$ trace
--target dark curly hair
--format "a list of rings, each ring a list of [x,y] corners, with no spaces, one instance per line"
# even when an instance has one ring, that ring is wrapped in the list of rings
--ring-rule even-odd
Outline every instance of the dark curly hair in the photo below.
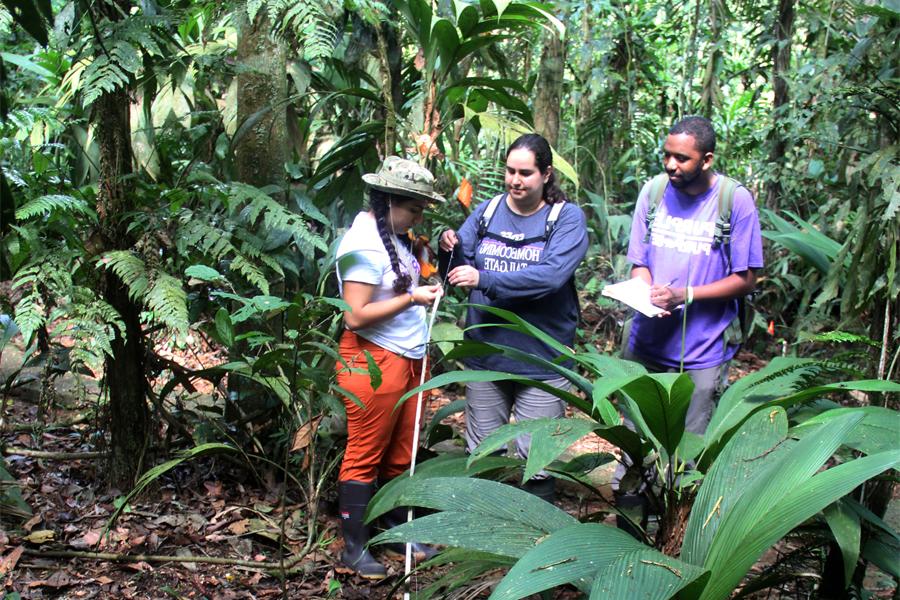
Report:
[[[548,168],[552,166],[552,151],[548,142],[543,136],[535,133],[521,135],[509,147],[506,154],[507,159],[512,151],[518,149],[524,149],[533,153],[535,157],[535,162],[539,170],[543,174],[547,173]],[[551,170],[550,175],[543,188],[543,199],[549,204],[568,201],[567,195],[560,188],[556,179],[555,171]]]
[[[715,152],[716,144],[716,135],[712,124],[709,119],[699,116],[688,116],[674,124],[669,131],[669,135],[685,134],[694,138],[696,147],[702,154]]]
[[[413,282],[411,275],[402,271],[396,249],[393,242],[394,238],[393,233],[388,223],[388,215],[391,203],[400,203],[412,200],[410,198],[370,188],[369,193],[369,205],[375,217],[378,231],[389,257],[392,269],[396,276],[392,289],[398,294],[407,293]]]

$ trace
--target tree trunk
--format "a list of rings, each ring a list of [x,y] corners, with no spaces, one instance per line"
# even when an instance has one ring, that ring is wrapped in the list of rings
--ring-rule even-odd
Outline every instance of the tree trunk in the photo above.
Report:
[[[279,190],[287,191],[285,164],[289,157],[287,117],[287,75],[286,54],[283,44],[270,33],[273,28],[264,9],[258,12],[253,23],[249,22],[246,8],[236,11],[238,31],[237,60],[239,67],[237,74],[237,121],[243,133],[235,137],[235,159],[238,180],[256,187],[276,186]],[[267,409],[271,402],[270,394],[257,384],[240,376],[230,375],[228,379],[228,393],[225,409],[226,420],[233,422]],[[246,342],[239,342],[229,348],[230,356],[237,357],[249,352]],[[285,293],[284,280],[271,284],[269,294],[282,297]],[[278,338],[282,330],[282,317],[277,317],[270,322],[270,328]],[[236,333],[245,333],[253,327],[247,322],[238,325]],[[273,196],[282,203],[286,202],[286,195],[281,192]]]
[[[794,20],[794,0],[779,0],[778,19],[776,30],[776,42],[773,48],[773,83],[774,93],[773,116],[773,142],[769,156],[770,171],[773,175],[766,187],[766,206],[770,209],[777,208],[782,191],[780,176],[787,149],[787,142],[777,124],[782,115],[783,109],[788,103],[788,87],[785,75],[790,68],[791,42]]]
[[[682,86],[679,95],[678,117],[680,118],[692,112],[692,103],[691,98],[692,94],[693,82],[695,76],[697,57],[696,58],[700,24],[700,10],[701,0],[695,0],[695,9],[692,24],[692,29],[688,47],[683,76]]]
[[[544,136],[553,147],[558,146],[561,104],[561,97],[565,64],[565,45],[555,31],[545,31],[543,48],[538,78],[536,85],[534,107],[534,119],[535,131]]]
[[[240,126],[253,123],[242,137],[236,141],[235,154],[238,180],[260,187],[272,184],[284,189],[286,182],[284,166],[288,156],[287,116],[286,104],[287,94],[286,55],[282,44],[269,34],[272,27],[264,11],[260,11],[253,24],[249,23],[245,11],[239,11],[239,30],[237,52],[239,68],[237,76],[237,120]]]
[[[144,370],[145,354],[144,339],[139,317],[141,307],[130,298],[125,284],[112,271],[105,271],[103,283],[104,299],[118,312],[126,326],[126,337],[117,334],[112,344],[113,356],[106,358],[105,373],[109,396],[111,451],[109,475],[111,484],[122,489],[130,488],[141,470],[150,433],[150,416],[146,401],[147,384]],[[129,89],[122,88],[101,96],[91,107],[99,150],[99,164],[97,208],[104,245],[108,249],[127,249],[133,246],[123,215],[134,209],[134,195],[127,178],[132,172],[132,159],[129,112],[130,108]],[[130,13],[129,0],[119,0],[117,6],[103,2],[99,7],[106,17],[114,20]]]
[[[722,94],[718,80],[718,67],[722,57],[722,43],[721,39],[727,13],[723,10],[722,5],[716,2],[711,2],[710,7],[711,51],[704,73],[700,103],[700,111],[703,116],[711,119],[716,105],[721,105]]]

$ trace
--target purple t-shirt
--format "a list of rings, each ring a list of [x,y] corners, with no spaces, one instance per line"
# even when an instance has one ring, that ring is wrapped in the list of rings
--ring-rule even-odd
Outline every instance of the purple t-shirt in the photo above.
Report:
[[[730,274],[763,267],[762,245],[758,215],[752,195],[744,186],[738,186],[735,191],[731,217],[730,272],[727,263],[727,254],[724,245],[712,246],[718,212],[718,195],[722,177],[718,175],[711,189],[699,196],[691,196],[667,185],[654,219],[649,243],[644,243],[649,190],[649,184],[645,185],[639,196],[633,220],[627,259],[635,266],[648,267],[655,284],[671,283],[674,287],[699,286],[720,280]],[[683,363],[686,369],[702,369],[717,366],[731,359],[738,347],[724,345],[723,334],[737,313],[737,299],[723,301],[707,300],[695,302],[685,309],[675,309],[670,316],[662,318],[648,318],[636,312],[632,326],[629,347],[634,354],[665,367],[678,367],[681,362],[683,310],[688,310]]]

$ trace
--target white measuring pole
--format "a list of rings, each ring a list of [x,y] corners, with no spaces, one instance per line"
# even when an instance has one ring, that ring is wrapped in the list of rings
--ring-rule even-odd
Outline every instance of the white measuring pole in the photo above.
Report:
[[[414,475],[415,471],[422,411],[423,397],[424,391],[420,390],[417,397],[414,431],[410,467],[410,478]],[[419,386],[424,385],[427,370],[428,352],[428,343],[430,343],[432,329],[443,292],[443,287],[436,298],[428,321],[426,340],[426,351],[422,359],[422,366]],[[412,544],[408,541],[405,546],[405,568],[404,575],[407,582],[406,586],[408,590],[408,578],[412,569]],[[407,522],[413,521],[413,507],[408,507]],[[410,600],[410,591],[404,591],[403,600]]]

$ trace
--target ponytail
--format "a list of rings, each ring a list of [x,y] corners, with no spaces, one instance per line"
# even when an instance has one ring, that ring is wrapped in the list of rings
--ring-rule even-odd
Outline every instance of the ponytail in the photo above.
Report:
[[[396,278],[393,284],[393,289],[396,294],[407,293],[412,284],[412,278],[410,274],[401,272],[400,263],[394,243],[394,235],[388,223],[388,216],[391,197],[388,193],[370,187],[369,194],[369,203],[376,220],[376,225],[383,244],[388,254],[391,266]]]
[[[544,186],[544,200],[549,204],[554,204],[568,201],[567,196],[559,186],[556,180],[556,175],[555,170],[550,172],[550,176]]]

